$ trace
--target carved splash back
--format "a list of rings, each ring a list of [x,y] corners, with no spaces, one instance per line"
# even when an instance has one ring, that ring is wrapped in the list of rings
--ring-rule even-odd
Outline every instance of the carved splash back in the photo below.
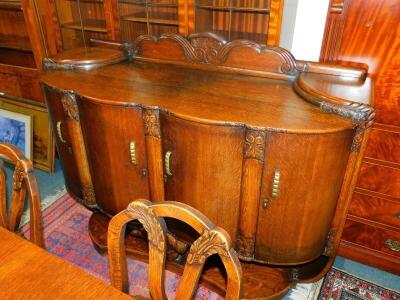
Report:
[[[153,61],[185,65],[190,65],[199,68],[207,64],[207,69],[213,68],[249,74],[253,73],[259,76],[263,76],[283,78],[296,76],[300,67],[291,53],[284,49],[279,47],[265,47],[251,41],[241,40],[227,41],[217,35],[210,33],[196,33],[185,37],[175,34],[165,34],[159,37],[144,35],[138,37],[134,43],[134,47],[136,51],[136,60]]]

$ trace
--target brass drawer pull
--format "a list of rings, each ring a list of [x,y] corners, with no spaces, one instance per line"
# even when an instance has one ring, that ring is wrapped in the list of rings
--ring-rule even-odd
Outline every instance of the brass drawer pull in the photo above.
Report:
[[[385,241],[385,243],[389,249],[397,252],[400,252],[400,242],[395,240],[393,240],[389,239]]]
[[[66,143],[66,139],[65,141],[62,135],[61,127],[62,123],[63,122],[59,121],[56,124],[56,129],[59,140],[63,143]]]
[[[278,197],[279,190],[280,178],[280,171],[275,171],[274,176],[273,184],[272,188],[271,197],[274,198]]]
[[[165,155],[165,171],[168,176],[172,176],[172,174],[170,166],[170,161],[172,153],[171,151],[167,151]]]
[[[130,156],[131,162],[133,165],[137,165],[136,151],[136,147],[135,142],[131,141],[129,145],[130,149]]]
[[[398,219],[400,219],[400,212],[399,212],[395,214],[395,217]]]

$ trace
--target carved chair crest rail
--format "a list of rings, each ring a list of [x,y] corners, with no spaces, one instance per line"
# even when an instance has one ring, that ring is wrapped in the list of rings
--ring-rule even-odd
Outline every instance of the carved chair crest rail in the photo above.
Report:
[[[149,281],[150,293],[153,299],[166,299],[164,284],[167,249],[167,226],[164,218],[172,218],[180,220],[195,230],[200,236],[193,242],[188,252],[185,267],[176,294],[176,299],[192,299],[206,260],[211,255],[216,254],[220,256],[227,273],[227,284],[226,299],[241,299],[242,273],[240,263],[229,236],[222,228],[216,227],[203,215],[189,206],[182,203],[171,201],[165,201],[153,203],[147,200],[136,200],[128,205],[127,209],[119,213],[111,219],[108,229],[108,251],[111,281],[112,285],[126,293],[130,292],[129,287],[125,249],[125,232],[128,222],[138,220],[143,226],[147,233],[149,245]]]

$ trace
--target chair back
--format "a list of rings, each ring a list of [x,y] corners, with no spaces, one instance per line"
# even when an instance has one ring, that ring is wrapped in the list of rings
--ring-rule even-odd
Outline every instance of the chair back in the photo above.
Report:
[[[12,144],[4,143],[0,143],[0,226],[12,231],[16,231],[19,227],[25,203],[26,194],[28,194],[30,209],[30,240],[40,247],[44,247],[40,200],[39,190],[36,178],[33,172],[33,166],[31,161],[25,157],[23,153],[19,148]],[[3,160],[4,158],[8,159],[15,167],[12,180],[13,179],[11,199],[9,208],[7,204],[7,199],[6,186],[7,186]]]
[[[167,228],[164,218],[172,218],[180,220],[190,226],[200,234],[190,247],[181,279],[176,294],[176,299],[182,300],[191,299],[196,289],[205,262],[209,256],[216,254],[220,256],[227,273],[227,280],[226,299],[241,299],[242,273],[238,257],[232,246],[231,240],[227,232],[221,228],[215,226],[201,213],[188,205],[178,202],[170,201],[152,202],[140,199],[129,204],[127,209],[114,216],[110,222],[108,230],[108,251],[111,281],[112,285],[125,293],[129,293],[129,287],[126,256],[125,251],[125,231],[127,223],[134,220],[138,220],[147,232],[149,247],[149,288],[152,299],[167,299],[164,288],[164,283],[167,240]]]

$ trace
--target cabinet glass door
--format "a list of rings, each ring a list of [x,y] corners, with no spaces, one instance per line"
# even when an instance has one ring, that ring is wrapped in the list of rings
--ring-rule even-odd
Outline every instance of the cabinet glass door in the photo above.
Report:
[[[223,37],[228,40],[241,39],[251,40],[262,44],[266,44],[268,34],[270,7],[270,0],[255,0],[251,1],[241,0],[196,0],[195,11],[195,32],[211,31]]]
[[[96,38],[103,39],[107,38],[107,31],[103,4],[103,0],[55,0],[59,23],[61,31],[64,50],[84,46],[84,39],[88,45],[89,38]]]
[[[143,34],[154,35],[160,35],[164,33],[178,33],[178,0],[119,0],[119,12],[121,23],[121,39],[127,41],[132,41],[139,36]]]
[[[32,49],[26,26],[21,2],[18,0],[0,0],[0,18],[1,22],[0,27],[0,63],[4,64],[35,68],[36,66]]]

